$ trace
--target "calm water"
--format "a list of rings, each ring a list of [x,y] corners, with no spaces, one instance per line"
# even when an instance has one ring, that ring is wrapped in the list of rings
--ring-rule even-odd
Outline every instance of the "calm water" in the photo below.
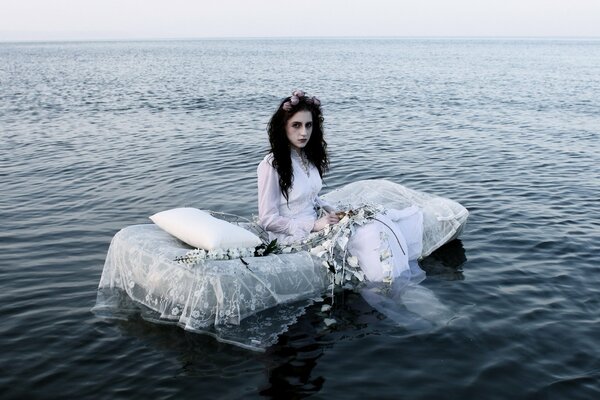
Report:
[[[591,399],[600,397],[600,41],[520,40],[216,40],[208,41],[153,42],[0,44],[0,264],[1,393],[3,398],[241,398],[277,397],[354,398],[496,398]],[[265,126],[279,99],[298,87],[322,98],[326,115],[326,133],[332,160],[325,191],[358,179],[384,178],[459,201],[472,212],[463,239],[423,262],[430,275],[423,284],[454,312],[459,323],[419,334],[392,323],[351,292],[340,295],[333,314],[339,323],[326,330],[318,307],[312,309],[266,354],[251,353],[175,327],[154,325],[141,320],[121,322],[100,320],[91,311],[110,238],[123,226],[149,222],[147,216],[170,207],[193,206],[249,216],[256,212],[255,168],[267,149]]]

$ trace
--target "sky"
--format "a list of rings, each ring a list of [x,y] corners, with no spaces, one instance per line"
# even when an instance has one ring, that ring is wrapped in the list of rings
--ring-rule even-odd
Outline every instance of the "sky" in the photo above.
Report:
[[[600,0],[319,0],[129,0],[0,0],[0,41],[92,40],[137,39],[296,37],[513,37],[600,37]]]

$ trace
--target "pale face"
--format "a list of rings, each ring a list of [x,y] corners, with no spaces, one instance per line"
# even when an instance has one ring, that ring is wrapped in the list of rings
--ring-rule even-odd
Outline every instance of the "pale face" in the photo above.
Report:
[[[295,113],[286,123],[286,132],[289,143],[295,150],[299,150],[305,147],[310,139],[312,133],[313,121],[311,112],[306,110],[302,110]]]

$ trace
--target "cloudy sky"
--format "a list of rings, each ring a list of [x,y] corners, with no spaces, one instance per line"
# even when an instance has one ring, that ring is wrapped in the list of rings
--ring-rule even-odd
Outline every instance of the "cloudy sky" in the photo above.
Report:
[[[600,0],[306,0],[302,1],[280,0],[25,0],[0,0],[0,41],[29,40],[148,39],[243,37],[400,36],[478,36],[557,37],[600,37]]]

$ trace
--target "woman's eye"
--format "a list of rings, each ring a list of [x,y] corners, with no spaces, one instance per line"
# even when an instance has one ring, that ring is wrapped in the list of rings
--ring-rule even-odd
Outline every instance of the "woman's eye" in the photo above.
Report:
[[[312,123],[307,123],[306,126],[307,128],[311,128],[312,127]]]

